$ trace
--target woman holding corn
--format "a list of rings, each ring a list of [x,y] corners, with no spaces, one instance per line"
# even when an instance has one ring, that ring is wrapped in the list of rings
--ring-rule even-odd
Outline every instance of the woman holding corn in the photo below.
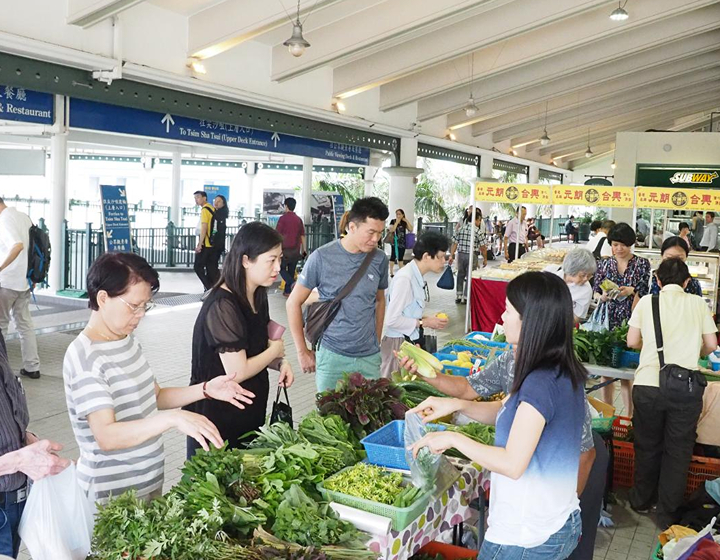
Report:
[[[421,342],[423,328],[444,329],[448,323],[447,316],[424,316],[424,311],[428,296],[427,285],[423,277],[430,272],[441,273],[446,265],[446,253],[449,247],[449,240],[444,236],[435,232],[426,232],[419,237],[413,248],[413,260],[396,274],[386,293],[385,333],[381,343],[382,368],[381,373],[383,377],[388,377],[399,368],[395,353],[405,340],[417,343]]]

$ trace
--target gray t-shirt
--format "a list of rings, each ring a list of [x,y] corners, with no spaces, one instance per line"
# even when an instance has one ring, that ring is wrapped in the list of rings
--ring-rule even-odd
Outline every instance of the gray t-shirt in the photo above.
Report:
[[[377,292],[388,288],[388,259],[384,252],[378,249],[366,272],[353,290],[343,301],[338,313],[323,335],[321,345],[333,352],[348,357],[364,357],[376,354],[380,351],[376,332],[375,311]],[[347,283],[366,257],[365,253],[353,254],[344,249],[340,241],[334,241],[320,248],[311,254],[298,279],[301,285],[311,290],[318,287],[320,301],[332,300]]]
[[[469,384],[480,397],[487,397],[502,392],[509,395],[514,379],[515,355],[512,350],[507,350],[485,368],[479,372],[468,377]],[[587,400],[585,400],[585,417],[582,430],[581,453],[588,451],[594,447],[592,432],[592,419]]]

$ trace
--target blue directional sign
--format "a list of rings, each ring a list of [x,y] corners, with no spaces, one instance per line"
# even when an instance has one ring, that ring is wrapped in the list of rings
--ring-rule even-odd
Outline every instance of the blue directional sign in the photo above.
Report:
[[[0,119],[50,125],[54,123],[54,98],[52,94],[43,93],[9,86],[0,85]]]
[[[221,195],[225,197],[226,201],[229,201],[229,186],[215,185],[204,185],[203,189],[206,193],[208,202],[212,204],[214,199],[217,195]]]
[[[124,186],[120,186],[100,185],[101,193],[105,248],[109,252],[131,252],[132,246],[126,190]]]
[[[70,127],[74,128],[103,131],[172,140],[176,140],[277,153],[290,154],[344,162],[360,165],[369,165],[370,149],[349,145],[322,141],[208,120],[202,120],[113,105],[71,98],[70,107]]]

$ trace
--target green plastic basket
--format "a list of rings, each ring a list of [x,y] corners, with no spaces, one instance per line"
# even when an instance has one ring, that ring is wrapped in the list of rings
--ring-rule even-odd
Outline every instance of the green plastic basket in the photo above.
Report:
[[[325,500],[334,502],[371,513],[390,518],[392,522],[392,529],[400,531],[407,527],[416,519],[426,511],[432,494],[430,491],[423,494],[412,504],[405,508],[400,508],[352,496],[342,493],[325,489],[323,483],[318,483],[317,488]],[[403,477],[405,484],[411,484],[409,477]],[[353,467],[347,467],[339,472],[342,472]]]
[[[663,560],[662,551],[662,547],[660,543],[658,542],[655,548],[651,557],[651,560]]]
[[[592,418],[592,429],[600,434],[609,434],[612,430],[612,426],[616,416],[606,418],[602,417]]]

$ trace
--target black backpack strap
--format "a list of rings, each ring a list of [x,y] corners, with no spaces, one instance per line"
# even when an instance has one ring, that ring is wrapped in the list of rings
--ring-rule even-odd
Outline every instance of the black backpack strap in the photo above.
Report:
[[[207,205],[202,207],[201,211],[205,210],[209,211],[211,215],[211,219],[208,225],[207,238],[211,243],[215,219],[215,209],[211,206]],[[204,244],[205,239],[202,243]]]
[[[593,252],[594,257],[597,259],[601,258],[601,254],[602,248],[607,239],[605,236],[601,238]]]
[[[660,318],[659,299],[659,295],[652,295],[652,304],[653,322],[655,333],[656,344],[661,370],[665,367],[663,339]]]

